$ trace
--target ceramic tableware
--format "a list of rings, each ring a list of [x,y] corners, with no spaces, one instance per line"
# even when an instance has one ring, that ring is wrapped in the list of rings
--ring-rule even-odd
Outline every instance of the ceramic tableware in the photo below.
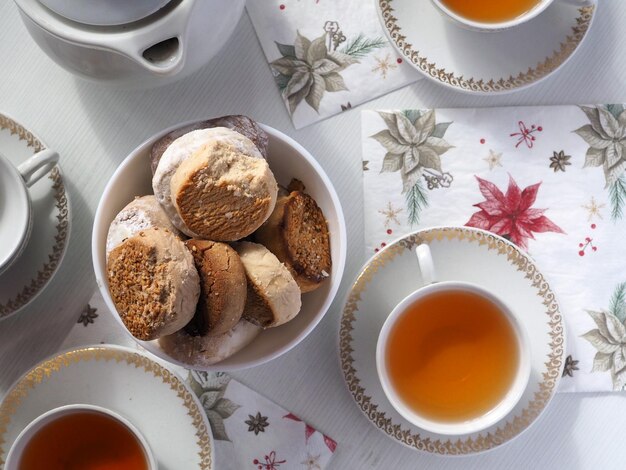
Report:
[[[383,29],[401,57],[431,80],[455,90],[484,95],[498,94],[520,90],[540,82],[558,70],[573,56],[587,36],[597,10],[597,0],[573,3],[556,0],[532,20],[508,29],[487,34],[462,28],[452,22],[430,1],[396,0],[374,0]]]
[[[32,222],[29,236],[22,244],[20,257],[9,256],[13,262],[0,273],[0,321],[20,311],[33,301],[44,289],[56,273],[66,251],[70,230],[70,208],[60,165],[49,162],[31,176],[30,186],[25,194],[23,178],[17,179],[15,168],[27,169],[24,165],[34,154],[45,150],[45,144],[31,131],[9,116],[0,112],[0,152],[4,157],[0,162],[3,167],[0,173],[0,220],[10,219],[12,223],[0,226],[0,233],[9,228],[9,237],[13,239],[22,238],[27,205],[26,196],[31,202],[31,214]],[[3,254],[14,253],[14,248],[7,249],[6,245],[0,243],[0,266]],[[6,235],[0,235],[1,239],[6,240]],[[52,155],[47,152],[41,155]],[[7,166],[7,160],[11,166]]]
[[[260,125],[269,136],[269,165],[279,184],[287,186],[292,178],[297,178],[305,184],[307,193],[313,197],[325,215],[329,228],[332,263],[330,278],[314,291],[303,295],[301,312],[293,319],[280,327],[265,329],[247,346],[232,356],[203,370],[228,371],[252,367],[269,361],[287,352],[301,341],[315,328],[330,306],[340,285],[346,258],[346,231],[344,217],[339,199],[328,176],[310,153],[295,141],[281,132],[265,125]],[[111,178],[104,191],[96,212],[92,240],[92,255],[97,283],[108,307],[124,330],[130,335],[118,315],[108,290],[105,254],[106,238],[110,224],[120,210],[138,195],[152,194],[150,163],[150,150],[155,141],[175,129],[190,123],[183,123],[165,130],[147,140],[133,151],[122,163]],[[131,337],[149,351],[162,359],[183,367],[191,367],[174,359],[161,349],[157,341],[140,341]]]
[[[530,373],[530,353],[526,331],[519,320],[507,305],[499,299],[497,295],[472,283],[453,281],[437,281],[434,264],[428,245],[423,243],[416,248],[416,252],[423,285],[403,299],[391,312],[385,321],[379,333],[376,351],[376,368],[381,385],[387,398],[396,411],[415,426],[438,434],[454,436],[479,432],[491,426],[506,416],[518,402],[527,386]],[[472,419],[452,422],[435,420],[425,416],[413,409],[402,400],[401,396],[395,389],[387,367],[386,354],[390,346],[389,341],[390,333],[397,324],[399,318],[406,314],[411,306],[425,297],[435,294],[444,294],[451,291],[463,291],[478,295],[494,304],[513,330],[519,354],[517,369],[512,382],[506,394],[486,413]],[[418,361],[425,359],[415,356],[413,360]],[[433,312],[433,314],[446,314],[443,312]]]
[[[502,21],[496,22],[488,22],[472,20],[456,12],[448,7],[444,1],[440,0],[431,0],[433,4],[444,15],[458,25],[471,30],[483,32],[494,32],[512,28],[523,24],[531,20],[540,14],[550,6],[555,1],[559,1],[580,7],[593,5],[591,1],[583,0],[538,0],[534,6],[524,13],[516,17]]]
[[[7,158],[0,153],[0,202],[2,206],[0,210],[0,274],[18,259],[29,239],[32,227],[32,204],[28,188],[34,184],[53,169],[59,158],[58,154],[50,149],[46,149],[39,152],[15,168]]]
[[[485,231],[466,227],[439,227],[416,232],[401,238],[386,246],[366,263],[348,293],[341,318],[339,344],[341,368],[350,393],[358,406],[374,425],[391,438],[413,449],[440,455],[470,455],[496,448],[512,440],[533,424],[545,409],[556,392],[564,361],[565,337],[563,321],[556,298],[548,283],[531,258],[505,239]],[[428,244],[439,281],[470,283],[489,292],[497,292],[498,298],[510,309],[527,333],[530,356],[530,377],[521,398],[509,413],[497,422],[482,431],[452,436],[423,429],[408,421],[391,405],[381,385],[376,369],[376,340],[388,315],[398,303],[424,282],[415,258],[415,247],[422,244]]]
[[[138,350],[112,345],[95,345],[63,352],[40,363],[19,379],[7,392],[0,404],[0,468],[4,464],[9,450],[21,432],[35,419],[46,412],[66,405],[83,404],[105,408],[121,416],[134,425],[145,439],[160,469],[212,470],[216,468],[212,436],[207,418],[198,400],[182,379]]]
[[[128,420],[116,412],[100,406],[80,404],[62,406],[46,412],[37,418],[26,427],[19,435],[13,444],[8,454],[6,461],[5,470],[20,470],[20,462],[28,445],[36,434],[47,425],[60,418],[68,416],[77,413],[90,413],[103,415],[123,425],[137,441],[144,455],[147,470],[157,470],[157,465],[153,454],[147,441],[138,429]]]
[[[135,0],[131,2],[122,0],[15,0],[23,21],[32,37],[45,53],[67,70],[81,77],[109,85],[127,88],[143,88],[162,85],[181,79],[206,65],[228,41],[240,18],[245,4],[245,0]]]

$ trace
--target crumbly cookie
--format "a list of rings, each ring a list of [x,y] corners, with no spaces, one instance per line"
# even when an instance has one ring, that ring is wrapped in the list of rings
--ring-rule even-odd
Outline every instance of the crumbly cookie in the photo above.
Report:
[[[231,356],[245,347],[262,331],[260,327],[241,319],[234,328],[219,336],[194,336],[184,329],[163,337],[159,339],[159,344],[162,349],[173,358],[192,368],[205,367],[215,364]]]
[[[216,192],[216,185],[221,186],[226,195],[245,195],[250,191],[245,191],[247,186],[258,186],[259,179],[264,179],[269,186],[270,199],[267,204],[273,209],[276,197],[271,198],[275,180],[265,160],[251,141],[237,132],[224,128],[213,128],[193,131],[181,136],[169,145],[162,157],[153,178],[152,183],[155,196],[174,225],[185,234],[192,237],[222,241],[228,239],[212,237],[205,233],[194,232],[181,218],[176,201],[176,193],[172,193],[172,182],[182,164],[208,145],[217,145],[221,153],[220,158],[212,159],[210,153],[203,153],[203,157],[208,157],[212,167],[204,170],[210,174],[215,172],[210,169],[218,170],[222,169],[224,178],[213,181],[206,189],[210,192]],[[182,203],[195,205],[194,200],[203,196],[204,181],[195,181],[202,186],[196,189],[190,181],[185,181],[185,176],[182,172],[178,176],[179,184],[186,184]],[[255,179],[253,175],[243,175],[235,171],[245,165],[264,170]],[[228,222],[233,213],[226,208],[220,215],[223,224]],[[221,205],[225,201],[213,200],[214,204]],[[196,172],[189,177],[202,177]],[[245,176],[251,177],[251,181],[246,180]],[[241,182],[243,189],[236,186]],[[236,179],[243,176],[243,181]],[[185,214],[193,217],[194,214]],[[235,160],[238,164],[234,165]]]
[[[151,150],[151,170],[153,175],[156,170],[159,162],[163,154],[169,145],[175,140],[183,135],[195,130],[219,127],[227,128],[236,131],[251,140],[266,159],[268,155],[269,140],[267,135],[255,121],[246,116],[240,115],[230,115],[194,123],[175,130],[167,134],[158,140],[153,146]]]
[[[140,231],[150,228],[155,227],[168,230],[176,235],[180,235],[179,231],[173,225],[153,195],[145,195],[147,196],[137,197],[119,212],[109,227],[106,244],[106,251],[107,255],[117,246],[126,239],[131,237]]]
[[[287,322],[293,318],[299,313],[301,306],[301,291],[287,268],[266,248],[260,244],[248,242],[240,242],[233,245],[240,257],[246,272],[248,289],[243,318],[251,322],[266,328],[278,326]]]
[[[318,288],[325,279],[329,277],[332,265],[330,246],[330,237],[327,223],[323,213],[313,198],[300,190],[294,190],[289,193],[281,191],[274,210],[270,217],[254,234],[255,240],[265,246],[282,262],[286,265],[303,293],[309,292]]]
[[[194,317],[185,328],[191,334],[197,336],[214,336],[223,334],[232,329],[240,320],[245,304],[247,286],[245,272],[241,261],[237,253],[227,244],[211,241],[191,239],[185,242],[193,257],[200,279],[201,292]]]
[[[141,340],[151,340],[174,332],[184,327],[194,316],[200,291],[199,277],[192,257],[182,241],[168,230],[152,228],[141,231],[121,243],[110,252],[107,264],[107,274],[109,290],[117,311],[124,324],[133,336]]]
[[[254,154],[251,155],[232,145],[229,139],[219,137],[210,140],[188,158],[181,162],[170,181],[171,198],[179,218],[184,224],[178,227],[186,234],[199,238],[220,241],[231,241],[238,240],[254,232],[271,214],[275,205],[278,187],[267,161]]]

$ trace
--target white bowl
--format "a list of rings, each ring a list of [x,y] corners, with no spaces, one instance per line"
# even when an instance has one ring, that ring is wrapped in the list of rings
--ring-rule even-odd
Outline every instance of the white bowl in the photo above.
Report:
[[[303,294],[301,311],[293,320],[281,326],[262,331],[250,344],[232,356],[212,366],[199,368],[205,370],[229,371],[252,367],[269,361],[287,352],[305,338],[320,321],[330,306],[338,290],[344,270],[346,255],[346,231],[343,213],[339,199],[327,175],[311,154],[291,138],[268,126],[260,125],[269,137],[269,151],[268,162],[279,184],[287,185],[293,177],[303,181],[307,192],[315,199],[327,219],[330,233],[332,268],[330,278],[312,293]],[[130,153],[114,173],[104,191],[96,212],[92,237],[92,253],[95,275],[100,290],[108,307],[127,334],[147,350],[162,359],[187,368],[197,368],[176,360],[160,348],[157,341],[140,341],[133,337],[123,325],[109,293],[106,273],[105,248],[109,225],[120,210],[137,196],[152,194],[150,163],[150,148],[159,138],[176,129],[192,122],[188,122],[171,127],[150,138]]]

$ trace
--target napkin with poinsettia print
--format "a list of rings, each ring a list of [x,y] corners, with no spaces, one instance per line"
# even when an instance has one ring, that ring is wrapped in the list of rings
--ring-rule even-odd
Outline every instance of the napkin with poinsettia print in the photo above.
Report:
[[[512,241],[532,256],[545,274],[558,297],[567,328],[567,351],[560,392],[626,390],[626,112],[623,105],[614,105],[416,110],[366,111],[362,112],[362,140],[366,254],[370,255],[398,237],[421,228],[442,225],[462,225],[489,230]]]
[[[245,469],[272,470],[300,469],[305,470],[322,470],[328,465],[337,446],[336,442],[293,414],[224,373],[200,372],[187,370],[151,356],[155,360],[184,378],[199,399],[210,424],[215,446],[216,469],[235,470]],[[62,345],[61,350],[98,343],[116,344],[144,350],[126,334],[108,309],[98,290],[77,318],[77,322]]]
[[[399,56],[388,41],[379,22],[374,0],[247,0],[247,10],[295,128],[299,128],[349,109],[357,105],[420,79],[421,75]]]

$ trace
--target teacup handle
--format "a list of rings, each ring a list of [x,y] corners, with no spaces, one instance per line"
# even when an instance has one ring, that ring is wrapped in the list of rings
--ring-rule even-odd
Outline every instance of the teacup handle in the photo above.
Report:
[[[17,167],[27,187],[31,186],[48,173],[55,166],[59,159],[58,153],[50,149],[45,149],[35,154],[23,163]]]
[[[433,284],[437,282],[437,278],[431,252],[429,246],[426,244],[422,244],[416,247],[416,254],[421,274],[425,285]]]

